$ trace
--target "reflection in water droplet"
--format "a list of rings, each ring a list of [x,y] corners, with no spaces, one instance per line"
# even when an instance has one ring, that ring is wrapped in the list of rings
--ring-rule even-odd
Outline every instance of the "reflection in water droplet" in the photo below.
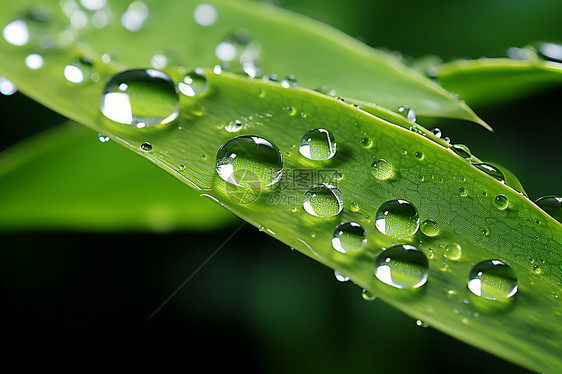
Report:
[[[383,159],[380,159],[372,163],[371,173],[376,179],[381,180],[386,180],[391,179],[394,175],[394,170],[391,163]]]
[[[3,32],[3,36],[6,41],[11,44],[15,46],[22,46],[28,43],[29,39],[29,30],[26,23],[22,20],[15,20],[4,27]]]
[[[455,243],[451,243],[446,246],[444,256],[448,259],[453,260],[457,260],[461,258],[462,254],[462,249],[460,245]]]
[[[33,70],[35,70],[40,69],[43,65],[43,58],[41,55],[37,54],[31,54],[25,57],[25,65],[29,68]]]
[[[342,211],[343,203],[341,193],[337,188],[326,183],[320,183],[322,184],[317,184],[309,188],[304,194],[304,199],[303,206],[305,211],[311,215],[323,218],[337,215]]]
[[[538,199],[535,202],[540,208],[557,221],[562,223],[562,196],[549,195],[551,196],[545,196]]]
[[[197,6],[193,12],[193,16],[196,23],[202,26],[210,26],[214,24],[218,18],[218,14],[216,8],[210,4],[202,3]]]
[[[194,96],[199,95],[207,89],[207,80],[202,69],[196,69],[185,75],[183,81],[178,84],[179,90],[182,93],[187,96],[193,97]]]
[[[169,123],[179,115],[179,99],[175,84],[168,75],[160,71],[152,69],[137,69],[135,70],[126,70],[111,77],[105,86],[101,104],[101,111],[109,119],[123,124],[134,125],[139,128],[160,124]]]
[[[428,220],[423,221],[420,227],[420,229],[424,235],[431,237],[435,237],[435,236],[439,235],[440,231],[439,225],[437,224],[435,220],[431,219],[426,219]]]
[[[98,133],[98,139],[101,143],[105,143],[109,141],[110,139],[109,137],[100,133]]]
[[[509,203],[508,199],[505,195],[501,194],[495,196],[493,203],[494,203],[494,206],[500,210],[504,210],[508,207]]]
[[[353,252],[362,249],[365,245],[367,241],[365,229],[357,223],[353,222],[345,222],[337,226],[333,234],[332,245],[334,249],[342,253]]]
[[[283,171],[283,160],[282,155],[277,146],[265,139],[257,136],[240,136],[232,139],[223,144],[217,152],[216,163],[216,169],[218,174],[224,181],[237,186],[246,187],[243,180],[238,180],[236,175],[241,175],[238,171],[245,171],[244,175],[251,173],[254,177],[254,182],[257,180],[262,187],[270,186],[276,183],[281,179]]]
[[[396,239],[400,239],[413,236],[419,230],[419,217],[416,209],[412,204],[405,200],[392,200],[384,203],[380,206],[376,214],[376,221],[375,226],[381,233]]]
[[[303,136],[299,150],[300,154],[311,160],[327,160],[333,157],[336,153],[336,143],[332,134],[327,129],[314,129],[309,131]]]
[[[152,151],[152,147],[151,143],[145,142],[146,143],[142,143],[140,149],[145,152],[149,152]]]
[[[404,117],[409,121],[412,122],[416,122],[416,115],[414,111],[415,110],[413,110],[407,106],[402,106],[398,108],[398,113],[402,115]]]
[[[426,284],[428,276],[428,259],[420,250],[413,246],[409,245],[399,245],[390,248],[378,254],[376,260],[376,266],[375,275],[379,280],[388,285],[401,289],[409,289],[418,288]]]
[[[232,133],[240,131],[242,128],[242,123],[238,120],[237,120],[229,122],[225,127],[225,130],[228,132]]]
[[[347,276],[340,273],[336,270],[335,269],[334,274],[335,278],[340,282],[345,282],[349,281],[350,278]]]
[[[496,167],[492,165],[485,163],[475,163],[477,164],[473,164],[476,168],[480,170],[498,180],[502,182],[503,183],[505,183],[505,178],[503,173]]]
[[[420,320],[416,320],[416,325],[420,327],[425,328],[429,327],[429,324],[424,322]]]
[[[486,260],[475,265],[471,270],[469,275],[468,288],[474,295],[482,297],[486,299],[493,300],[505,301],[513,297],[518,291],[516,274],[511,267],[499,260]]]

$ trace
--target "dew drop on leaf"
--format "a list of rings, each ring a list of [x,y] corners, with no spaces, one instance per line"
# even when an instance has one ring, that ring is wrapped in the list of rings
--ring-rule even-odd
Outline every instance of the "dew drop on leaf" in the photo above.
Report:
[[[496,300],[505,301],[513,297],[517,292],[518,288],[516,275],[512,268],[500,260],[486,260],[475,265],[471,270],[469,274],[468,289],[475,295],[490,300]]]
[[[462,254],[462,249],[460,245],[455,243],[450,243],[445,247],[445,251],[444,255],[447,259],[454,260],[458,260],[461,258]]]
[[[372,301],[376,300],[377,297],[372,293],[369,291],[365,289],[362,289],[361,294],[362,298],[367,301]]]
[[[402,115],[404,117],[409,121],[412,122],[416,122],[416,115],[414,111],[415,110],[413,110],[407,106],[402,106],[398,108],[398,113]]]
[[[440,234],[440,230],[439,226],[435,220],[431,219],[427,219],[421,223],[420,228],[421,232],[425,235],[430,237],[434,237]]]
[[[204,73],[201,69],[196,69],[185,75],[183,81],[178,84],[179,91],[183,94],[190,97],[197,96],[203,93],[207,88],[207,80]]]
[[[145,142],[141,144],[141,150],[145,152],[151,152],[153,147],[152,147],[151,143]]]
[[[336,153],[336,143],[334,137],[327,129],[312,129],[306,133],[301,140],[301,143],[299,149],[299,153],[308,159],[317,161],[322,160],[327,160],[333,157]]]
[[[165,124],[174,120],[179,115],[179,97],[175,84],[169,76],[159,70],[151,69],[136,69],[121,72],[110,78],[105,86],[101,102],[101,112],[109,119],[116,122],[141,128],[159,124]]]
[[[391,179],[394,175],[394,171],[393,167],[391,163],[383,159],[380,159],[372,163],[371,168],[371,172],[374,178],[381,180],[386,180]]]
[[[280,150],[271,142],[261,137],[248,135],[236,137],[223,144],[218,150],[216,160],[216,170],[218,175],[225,181],[234,185],[243,187],[249,173],[254,176],[254,180],[259,182],[261,186],[270,186],[276,183],[281,179],[283,171],[283,159]],[[246,175],[244,181],[240,180],[236,175]]]
[[[550,195],[552,196],[545,196],[538,199],[535,202],[540,208],[557,221],[562,223],[562,196]]]
[[[505,178],[503,172],[496,167],[492,165],[485,163],[475,163],[477,164],[473,164],[476,168],[480,170],[494,178],[503,183],[505,183]]]
[[[332,245],[335,250],[342,253],[346,253],[356,251],[362,249],[367,242],[366,231],[360,224],[353,222],[346,222],[338,225],[334,232],[332,240]]]
[[[470,151],[468,147],[462,144],[454,144],[451,149],[458,155],[463,158],[467,160],[470,160],[472,156]]]
[[[499,195],[496,195],[493,201],[494,206],[498,209],[500,210],[504,210],[508,207],[509,203],[508,199],[505,195],[501,194],[497,194]]]
[[[429,265],[428,260],[424,253],[413,246],[404,244],[395,246],[383,251],[377,255],[375,274],[378,279],[386,284],[399,289],[412,289],[420,287],[427,283]]]
[[[419,230],[419,220],[418,212],[412,204],[405,200],[392,200],[382,204],[377,211],[375,219],[376,219],[375,225],[379,232],[390,237],[397,239],[405,238],[413,236]]]
[[[341,192],[336,187],[326,183],[321,183],[311,186],[304,194],[304,198],[303,207],[306,212],[314,216],[323,218],[337,215],[343,210],[343,202]]]

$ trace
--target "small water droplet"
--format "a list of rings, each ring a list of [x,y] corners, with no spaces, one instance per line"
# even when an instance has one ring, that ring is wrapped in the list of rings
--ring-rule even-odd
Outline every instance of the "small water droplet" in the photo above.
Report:
[[[297,81],[295,76],[293,75],[289,75],[283,80],[281,82],[282,87],[287,88],[296,87],[297,85]]]
[[[545,196],[538,199],[535,202],[540,208],[557,221],[562,223],[562,196],[549,195],[551,196]]]
[[[486,237],[488,237],[490,234],[488,229],[486,228],[481,228],[481,234]]]
[[[500,260],[486,260],[475,265],[471,270],[469,275],[468,288],[474,295],[482,297],[489,300],[494,300],[505,301],[511,299],[517,292],[517,280],[516,275],[512,268]]]
[[[303,206],[305,211],[311,215],[323,218],[337,215],[342,211],[343,203],[341,193],[336,187],[326,183],[321,183],[311,186],[304,194],[304,199]]]
[[[424,155],[422,152],[415,152],[415,157],[420,160],[423,160],[425,156]]]
[[[257,181],[262,186],[270,186],[276,183],[281,179],[283,171],[283,160],[282,155],[277,146],[265,139],[257,136],[240,136],[232,139],[223,144],[218,150],[216,160],[216,169],[219,176],[225,181],[231,184],[242,187],[247,187],[248,175],[254,176],[251,183],[252,188]],[[244,174],[244,180],[238,180]]]
[[[184,170],[186,167],[184,164],[180,164],[180,170]]]
[[[467,160],[470,160],[472,156],[470,151],[468,147],[462,144],[454,144],[451,149],[458,155],[463,158]]]
[[[410,245],[399,245],[390,248],[378,254],[376,260],[376,267],[375,274],[378,279],[384,283],[399,289],[409,289],[418,288],[426,284],[428,276],[428,268],[429,266],[427,257],[421,251],[415,247]]]
[[[477,164],[473,164],[476,168],[480,170],[494,178],[503,183],[505,183],[505,178],[503,173],[496,167],[492,165],[485,163],[475,163]]]
[[[398,113],[402,115],[404,117],[409,121],[412,122],[416,122],[416,115],[414,111],[415,110],[413,110],[407,106],[402,106],[398,108]]]
[[[422,321],[418,319],[417,321],[416,319],[416,325],[420,327],[425,328],[429,327],[429,324]]]
[[[353,222],[346,222],[338,225],[334,232],[332,240],[332,245],[335,250],[342,253],[354,252],[363,248],[367,241],[365,229],[357,223]]]
[[[202,69],[196,69],[185,75],[183,81],[178,84],[179,91],[185,95],[191,97],[201,95],[207,88],[207,80]]]
[[[101,143],[105,143],[109,141],[110,139],[109,137],[100,133],[98,133],[98,139]]]
[[[426,219],[428,220],[423,221],[420,227],[420,229],[424,235],[431,237],[434,237],[440,234],[440,230],[439,226],[435,220],[431,219]]]
[[[358,212],[360,211],[360,207],[358,203],[356,202],[352,202],[350,206],[351,211],[354,212]]]
[[[345,282],[349,281],[350,278],[347,276],[340,273],[336,270],[334,270],[334,275],[336,279],[340,282]]]
[[[447,259],[454,260],[458,260],[461,258],[462,254],[462,249],[460,245],[455,243],[450,243],[445,247],[445,251],[444,255]]]
[[[372,293],[369,291],[365,289],[362,289],[361,294],[362,298],[367,301],[372,301],[376,300],[377,297]]]
[[[509,203],[508,199],[505,195],[501,194],[499,194],[495,196],[493,203],[496,208],[500,210],[504,210],[508,207]]]
[[[336,170],[333,175],[333,179],[337,181],[341,181],[344,177],[344,175],[341,171],[337,170]]]
[[[336,143],[332,134],[327,129],[313,129],[306,133],[302,138],[299,150],[300,154],[311,160],[327,160],[333,157],[336,153]]]
[[[152,147],[151,143],[145,142],[141,144],[141,150],[145,152],[151,152],[153,147]]]
[[[360,143],[361,141],[361,145],[365,148],[371,148],[373,144],[373,142],[371,138],[367,137],[362,137]]]
[[[371,173],[376,179],[381,180],[386,180],[391,179],[394,175],[394,169],[391,163],[383,159],[380,159],[372,163]]]
[[[459,193],[461,197],[465,197],[468,196],[468,192],[463,188],[461,188],[463,187],[459,188]]]
[[[101,107],[102,113],[109,119],[122,124],[133,125],[139,128],[147,127],[152,125],[169,123],[179,115],[179,97],[174,83],[169,76],[159,70],[149,69],[124,70],[109,79],[105,86],[102,98]]]
[[[376,214],[376,218],[375,227],[383,234],[398,239],[410,237],[414,235],[419,230],[419,219],[418,212],[412,204],[405,200],[392,200],[384,203],[380,206]]]

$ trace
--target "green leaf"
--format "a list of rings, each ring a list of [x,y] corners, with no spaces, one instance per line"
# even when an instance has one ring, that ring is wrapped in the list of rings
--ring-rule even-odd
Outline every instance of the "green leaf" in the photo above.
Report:
[[[473,60],[462,60],[444,64],[438,67],[437,76],[442,86],[453,92],[458,93],[470,106],[488,106],[523,97],[547,89],[562,85],[562,64],[553,62],[541,61],[530,61],[501,58],[492,58]]]
[[[98,112],[103,83],[123,67],[102,63],[94,52],[89,55],[100,80],[76,84],[52,78],[70,59],[64,52],[45,53],[49,63],[39,72],[28,72],[22,65],[0,62],[1,66],[23,91],[76,120],[108,135],[117,142],[143,156],[262,230],[320,262],[348,276],[356,283],[392,305],[440,330],[533,370],[558,372],[562,369],[561,352],[562,316],[560,310],[562,225],[547,215],[522,194],[477,169],[462,156],[424,136],[376,117],[354,106],[303,88],[286,88],[276,83],[253,80],[225,73],[218,75],[204,70],[208,85],[206,91],[193,97],[180,95],[180,116],[171,123],[145,128],[117,124],[106,119]],[[283,155],[283,172],[281,180],[269,187],[264,186],[265,171],[276,163],[262,153],[259,161],[253,160],[251,151],[240,164],[233,166],[237,172],[251,171],[257,178],[241,180],[242,187],[228,183],[217,175],[216,155],[224,143],[239,135],[250,135],[264,138],[274,143]],[[385,284],[375,274],[375,261],[397,244],[415,245],[428,260],[428,283],[414,290],[400,290]],[[517,276],[518,293],[507,303],[479,299],[467,290],[468,275],[477,263],[494,259],[508,264]],[[410,219],[395,218],[389,230],[399,239],[381,233],[375,226],[378,211],[387,201],[406,200],[414,206],[421,221],[434,220],[438,229],[423,234]],[[300,139],[312,129],[327,129],[338,143],[335,157],[325,161],[312,161],[299,154]],[[350,221],[360,224],[366,230],[367,246],[354,252],[342,253],[333,249],[332,241],[337,225]],[[319,182],[332,184],[341,193],[343,210],[339,212],[337,202],[322,190],[313,199],[319,202],[317,213],[332,217],[320,218],[307,213],[303,200],[310,187]],[[145,101],[142,110],[155,110],[165,94],[142,89]],[[184,79],[184,69],[169,68],[165,70],[176,82]],[[402,282],[412,282],[420,272],[402,272]],[[11,59],[16,53],[11,49],[2,55]],[[268,168],[259,167],[267,160]]]
[[[464,103],[454,98],[439,86],[403,65],[395,58],[383,52],[375,50],[336,30],[310,19],[267,4],[239,1],[210,1],[216,8],[218,15],[217,22],[207,28],[194,22],[193,13],[198,3],[189,3],[174,1],[146,1],[150,13],[142,29],[136,32],[131,32],[124,29],[119,20],[130,4],[128,0],[110,1],[112,22],[101,28],[88,26],[78,33],[78,41],[101,54],[106,53],[127,66],[150,66],[152,57],[156,54],[163,54],[170,64],[194,67],[210,67],[220,62],[214,53],[217,45],[241,29],[250,33],[260,69],[269,74],[276,73],[282,78],[291,74],[297,77],[300,85],[311,88],[326,86],[337,91],[337,95],[351,97],[395,110],[404,105],[411,107],[421,116],[463,119],[485,125]],[[62,36],[52,31],[55,25],[67,25],[69,21],[55,6],[50,9],[52,21],[48,27],[55,39],[72,38],[76,31],[72,29]],[[8,5],[1,19],[5,25],[13,19],[16,11],[26,12],[36,1],[28,1]],[[2,41],[1,58],[5,61],[23,60],[21,48],[17,49]],[[19,74],[5,66],[3,73],[10,76],[17,84]],[[80,55],[79,50],[67,57],[66,65]],[[28,54],[38,51],[26,46]],[[58,66],[58,75],[62,74],[62,67]],[[50,52],[45,51],[45,59]]]
[[[0,230],[58,229],[115,231],[148,229],[155,231],[166,231],[174,229],[213,229],[233,222],[233,216],[177,181],[113,142],[102,144],[98,141],[95,133],[74,124],[66,124],[34,137],[0,154]]]

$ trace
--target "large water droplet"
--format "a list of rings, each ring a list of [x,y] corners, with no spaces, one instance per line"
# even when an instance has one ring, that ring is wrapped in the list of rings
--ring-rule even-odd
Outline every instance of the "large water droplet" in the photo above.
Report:
[[[494,166],[486,163],[475,163],[477,164],[473,164],[476,168],[480,170],[498,180],[504,183],[505,183],[505,179],[504,175],[501,170]]]
[[[421,251],[415,247],[410,245],[399,245],[390,248],[377,255],[376,262],[375,276],[384,283],[399,289],[409,289],[418,288],[426,284],[428,276],[428,268],[429,266],[427,257]]]
[[[299,150],[300,154],[311,160],[326,160],[332,158],[336,153],[336,143],[332,134],[327,129],[314,129],[309,131],[303,136]]]
[[[381,180],[386,180],[391,179],[394,175],[394,169],[391,163],[383,159],[380,159],[372,163],[371,173],[376,179]]]
[[[562,62],[562,46],[561,44],[549,43],[543,43],[538,47],[538,51],[543,58],[557,62]]]
[[[124,71],[115,75],[106,83],[101,103],[101,111],[109,119],[123,124],[134,125],[139,128],[160,124],[169,123],[179,115],[179,99],[175,84],[168,75],[160,71],[152,69],[137,69]]]
[[[412,204],[405,200],[393,200],[384,203],[380,206],[376,214],[376,220],[375,227],[383,234],[398,239],[410,237],[418,231],[419,225],[419,217],[416,209]]]
[[[562,197],[553,195],[551,196],[545,196],[538,199],[535,202],[539,207],[556,220],[562,223]]]
[[[342,253],[352,252],[360,249],[364,247],[367,241],[365,229],[360,224],[353,222],[345,222],[337,226],[333,234],[332,245],[334,249]]]
[[[270,186],[276,183],[281,179],[283,171],[283,160],[281,152],[276,145],[265,139],[257,136],[240,136],[232,139],[222,145],[217,152],[216,165],[216,169],[218,174],[222,179],[231,184],[242,187],[247,187],[248,174],[255,175],[253,185],[257,180],[263,188],[263,186]],[[245,175],[244,180],[239,180],[238,175]]]
[[[471,157],[471,153],[468,147],[462,144],[454,144],[451,149],[458,155],[463,158],[467,160],[470,160],[472,156]]]
[[[424,235],[431,237],[434,237],[440,234],[440,230],[439,226],[435,220],[431,219],[426,219],[428,220],[423,221],[420,227],[420,229]]]
[[[336,187],[326,183],[320,183],[309,188],[304,194],[304,199],[303,206],[306,212],[314,216],[321,217],[331,217],[340,213],[343,207],[343,203],[341,193]]]
[[[517,292],[517,280],[516,275],[512,268],[500,260],[486,260],[475,265],[471,270],[469,274],[468,289],[475,295],[491,300],[496,300],[505,301],[514,296]]]
[[[500,210],[504,210],[508,207],[509,203],[508,199],[505,195],[501,194],[500,194],[496,196],[495,197],[493,202],[495,207]]]
[[[187,96],[193,97],[194,96],[199,95],[206,90],[207,86],[207,80],[202,69],[196,69],[185,75],[183,81],[178,84],[179,90],[182,93]]]

